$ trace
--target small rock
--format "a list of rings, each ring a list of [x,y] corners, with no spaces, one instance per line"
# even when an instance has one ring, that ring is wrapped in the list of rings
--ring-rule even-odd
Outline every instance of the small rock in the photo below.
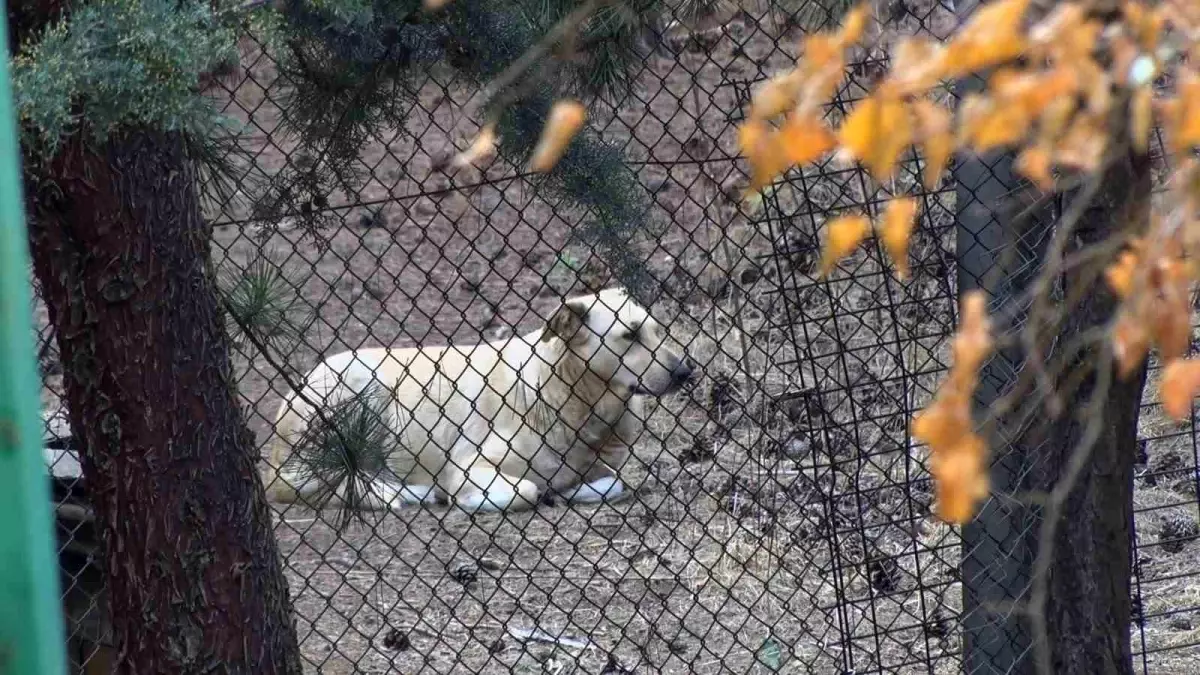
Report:
[[[392,629],[383,639],[383,646],[387,649],[397,651],[407,651],[411,646],[411,642],[408,635],[398,630]]]
[[[449,576],[456,581],[464,586],[469,588],[477,582],[479,573],[478,567],[473,562],[460,562],[456,564],[453,564],[448,568]]]
[[[1193,629],[1193,622],[1190,617],[1183,615],[1172,617],[1169,624],[1171,628],[1183,631],[1189,631]]]

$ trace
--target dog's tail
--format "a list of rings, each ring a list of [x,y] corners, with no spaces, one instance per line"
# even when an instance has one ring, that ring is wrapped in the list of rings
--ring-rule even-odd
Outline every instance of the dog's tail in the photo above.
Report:
[[[405,505],[425,503],[436,498],[432,486],[407,485],[388,464],[387,457],[404,452],[396,435],[390,392],[376,381],[357,391],[344,386],[335,387],[317,401],[318,409],[294,395],[283,402],[273,436],[266,478],[268,495],[274,501],[286,503],[300,502],[317,509],[332,506],[341,511],[344,520],[359,512],[397,509]]]

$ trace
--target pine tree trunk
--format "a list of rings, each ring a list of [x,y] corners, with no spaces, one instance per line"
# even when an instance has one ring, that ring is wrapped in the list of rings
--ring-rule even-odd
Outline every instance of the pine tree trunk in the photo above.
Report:
[[[210,230],[201,217],[193,172],[180,137],[135,131],[97,149],[73,139],[48,167],[27,169],[30,233],[35,268],[61,350],[66,401],[74,434],[81,443],[84,477],[103,536],[107,578],[118,659],[117,672],[149,675],[205,673],[289,674],[302,672],[289,597],[264,491],[257,475],[253,437],[245,424],[231,379],[230,350],[210,268]]]
[[[1089,378],[1074,397],[1067,400],[1063,417],[1048,422],[1040,429],[1030,489],[1049,492],[1065,474],[1073,452],[1079,447],[1093,416],[1101,425],[1092,453],[1069,496],[1054,541],[1046,607],[1047,629],[1055,675],[1101,675],[1131,673],[1131,547],[1133,528],[1133,468],[1138,452],[1137,421],[1145,377],[1144,367],[1125,382],[1115,377],[1097,413],[1084,419],[1081,413],[1096,389],[1096,377]],[[1097,198],[1090,204],[1076,232],[1075,249],[1087,248],[1122,232],[1141,233],[1148,228],[1151,191],[1150,159],[1129,155],[1107,171]],[[1117,301],[1107,287],[1097,279],[1064,278],[1064,294],[1069,297],[1082,290],[1086,293],[1080,306],[1072,310],[1058,337],[1061,346],[1094,327],[1105,325],[1112,318]],[[1097,348],[1078,354],[1077,364],[1098,361]]]

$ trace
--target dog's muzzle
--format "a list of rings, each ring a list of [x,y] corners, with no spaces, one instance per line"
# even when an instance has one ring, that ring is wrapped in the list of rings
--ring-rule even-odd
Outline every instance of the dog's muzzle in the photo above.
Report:
[[[632,393],[636,395],[655,396],[661,396],[676,392],[695,380],[698,370],[694,362],[688,358],[684,358],[672,369],[670,382],[665,390],[656,392],[648,389],[640,383],[632,388]]]

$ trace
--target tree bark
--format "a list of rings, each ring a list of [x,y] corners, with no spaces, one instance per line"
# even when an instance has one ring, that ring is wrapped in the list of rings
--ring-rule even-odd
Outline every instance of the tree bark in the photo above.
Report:
[[[1046,606],[1047,635],[1032,638],[1049,640],[1054,674],[1102,675],[1132,673],[1130,634],[1131,611],[1131,547],[1133,528],[1133,468],[1138,452],[1137,421],[1145,379],[1144,365],[1126,381],[1113,376],[1107,393],[1099,390],[1094,374],[1066,402],[1066,413],[1059,419],[1046,421],[1038,432],[1038,463],[1031,475],[1031,490],[1050,492],[1063,477],[1071,457],[1082,442],[1087,424],[1101,424],[1092,452],[1064,506],[1053,545]],[[1149,222],[1151,190],[1150,159],[1129,154],[1107,171],[1097,197],[1090,203],[1075,233],[1074,250],[1090,247],[1122,232],[1145,233]],[[1060,345],[1111,320],[1118,301],[1103,283],[1090,274],[1086,278],[1070,277],[1063,279],[1065,297],[1084,292],[1082,303],[1071,311],[1059,334]],[[1098,364],[1098,347],[1081,352],[1065,373],[1075,373],[1085,363]],[[1104,398],[1096,414],[1082,414],[1093,397]]]
[[[231,377],[230,348],[210,266],[210,230],[201,216],[193,171],[180,137],[137,130],[96,149],[76,137],[48,165],[26,168],[33,260],[63,358],[65,398],[74,434],[81,444],[84,479],[101,529],[119,672],[150,675],[204,673],[289,674],[302,672],[288,592],[264,491],[257,474],[253,436],[245,424]]]

